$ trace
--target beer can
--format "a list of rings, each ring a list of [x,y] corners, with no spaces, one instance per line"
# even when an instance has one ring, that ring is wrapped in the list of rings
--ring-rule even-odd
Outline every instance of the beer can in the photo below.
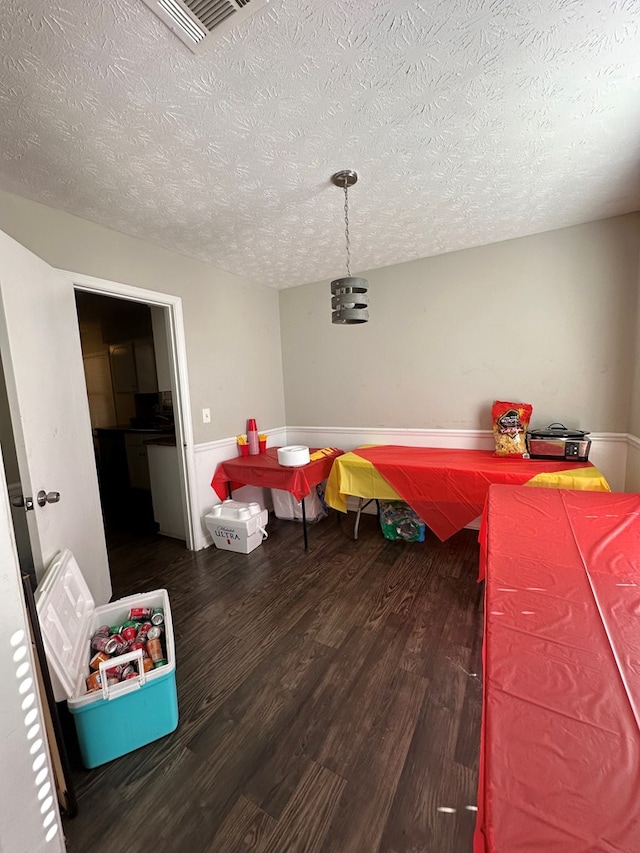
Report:
[[[99,670],[100,664],[102,662],[107,662],[110,658],[109,654],[103,651],[98,651],[90,660],[89,665],[90,669],[95,671]]]
[[[136,621],[143,621],[148,620],[152,617],[153,609],[151,608],[138,607],[140,608],[131,608],[129,612],[128,619]]]
[[[158,660],[153,662],[153,667],[154,669],[167,665],[168,662],[166,658],[162,658]]]
[[[151,640],[160,638],[164,630],[159,626],[152,626],[149,630],[147,634],[147,640]]]
[[[163,608],[154,608],[151,616],[151,620],[152,624],[156,626],[164,624],[164,613]]]
[[[114,653],[118,648],[118,644],[114,637],[108,637],[102,634],[96,634],[91,639],[91,648],[95,651],[101,651],[106,653],[109,655]]]
[[[151,658],[150,657],[147,657],[143,658],[143,669],[145,673],[153,669],[153,662]]]

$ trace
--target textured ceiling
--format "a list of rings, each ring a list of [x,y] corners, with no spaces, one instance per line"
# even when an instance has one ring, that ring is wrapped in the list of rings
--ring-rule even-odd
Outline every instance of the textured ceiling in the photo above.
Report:
[[[640,0],[275,0],[196,57],[138,0],[2,0],[0,14],[0,187],[203,260],[271,287],[287,287],[344,274],[343,194],[329,179],[338,169],[356,169],[361,178],[349,194],[353,272],[547,230],[640,209]]]

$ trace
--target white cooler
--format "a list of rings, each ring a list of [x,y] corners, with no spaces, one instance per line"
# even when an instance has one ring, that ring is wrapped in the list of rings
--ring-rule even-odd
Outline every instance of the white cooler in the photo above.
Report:
[[[261,508],[257,502],[244,503],[232,500],[226,500],[213,507],[205,517],[205,523],[217,548],[247,554],[257,548],[268,535],[265,528],[268,520],[268,511]]]

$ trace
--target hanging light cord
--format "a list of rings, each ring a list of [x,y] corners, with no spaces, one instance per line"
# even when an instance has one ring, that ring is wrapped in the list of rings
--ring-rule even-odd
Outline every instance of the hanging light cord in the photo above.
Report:
[[[351,277],[350,264],[350,242],[349,229],[348,206],[348,186],[346,178],[344,184],[344,192],[345,198],[344,205],[345,227],[346,257],[346,268],[348,277]]]

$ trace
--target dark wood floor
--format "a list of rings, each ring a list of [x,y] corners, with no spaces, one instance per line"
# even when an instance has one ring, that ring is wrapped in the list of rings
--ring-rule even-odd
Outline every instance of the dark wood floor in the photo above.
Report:
[[[310,549],[303,552],[300,524],[271,518],[269,539],[249,556],[211,549],[192,554],[182,544],[156,536],[133,542],[126,537],[111,550],[114,596],[167,587],[174,619],[180,723],[176,732],[98,769],[73,771],[80,814],[64,823],[69,853],[186,853],[452,853],[470,852],[475,813],[481,698],[481,589],[476,582],[478,551],[475,532],[463,531],[444,544],[428,534],[425,544],[385,541],[373,516],[364,517],[357,544],[351,537],[353,517],[338,523],[334,515],[310,528]]]

